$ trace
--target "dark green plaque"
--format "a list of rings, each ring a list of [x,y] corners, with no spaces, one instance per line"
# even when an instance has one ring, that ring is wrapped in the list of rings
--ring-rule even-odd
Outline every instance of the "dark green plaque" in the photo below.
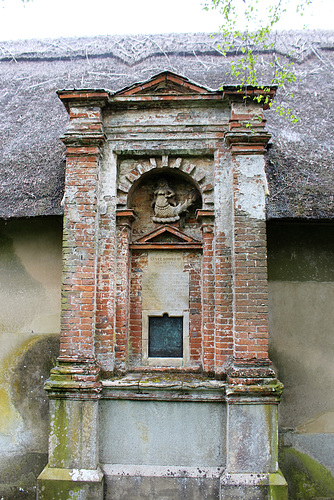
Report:
[[[161,317],[149,317],[149,357],[183,357],[183,317],[169,317],[166,313]]]

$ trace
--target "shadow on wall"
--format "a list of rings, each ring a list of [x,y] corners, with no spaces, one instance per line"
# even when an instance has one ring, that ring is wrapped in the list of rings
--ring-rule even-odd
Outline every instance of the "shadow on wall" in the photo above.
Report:
[[[16,364],[11,367],[9,379],[11,402],[21,417],[24,436],[21,448],[14,452],[8,454],[2,453],[0,460],[0,500],[35,499],[36,491],[35,486],[37,477],[47,462],[48,418],[48,400],[44,388],[44,384],[49,375],[59,353],[59,335],[49,335],[36,339],[24,353],[16,359]]]
[[[49,376],[51,368],[55,365],[57,356],[59,355],[59,336],[52,335],[41,339],[35,342],[27,352],[19,359],[12,376],[11,383],[11,395],[12,401],[15,407],[22,416],[25,428],[31,432],[33,441],[38,443],[39,447],[47,449],[48,423],[48,402],[47,395],[44,389],[44,384]]]

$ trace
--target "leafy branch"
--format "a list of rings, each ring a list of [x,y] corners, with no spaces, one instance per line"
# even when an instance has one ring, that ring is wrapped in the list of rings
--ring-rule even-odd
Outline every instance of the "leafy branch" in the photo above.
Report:
[[[255,86],[264,90],[260,77],[258,60],[260,52],[268,52],[272,54],[272,59],[270,63],[271,71],[271,77],[267,85],[274,85],[280,88],[285,88],[285,85],[296,81],[296,76],[294,70],[294,64],[291,59],[292,53],[283,57],[277,53],[275,45],[276,39],[272,35],[274,29],[287,12],[288,0],[268,0],[264,2],[259,0],[205,0],[204,10],[215,10],[222,16],[223,22],[219,29],[219,33],[222,37],[222,42],[217,46],[225,58],[229,52],[237,57],[231,62],[229,72],[237,81],[241,90],[248,86]],[[290,108],[286,108],[268,99],[264,92],[264,96],[255,96],[258,103],[263,99],[265,103],[274,108],[282,117],[291,119],[294,124],[300,120]],[[306,8],[311,4],[313,0],[296,0],[296,12],[303,17]],[[240,24],[244,24],[243,29],[239,28]]]

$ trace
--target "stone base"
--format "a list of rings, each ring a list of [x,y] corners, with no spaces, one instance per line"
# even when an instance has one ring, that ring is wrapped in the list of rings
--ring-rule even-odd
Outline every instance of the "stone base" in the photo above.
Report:
[[[220,481],[220,500],[236,500],[240,499],[245,500],[288,500],[288,489],[287,484],[281,472],[269,474],[244,473],[242,474],[232,473],[233,474],[224,473]]]
[[[51,468],[47,465],[38,478],[37,483],[37,500],[49,500],[53,499],[66,500],[70,499],[91,500],[103,500],[104,479],[103,474],[100,469],[95,470],[79,469],[73,469]]]
[[[220,476],[222,472],[222,468],[160,466],[153,466],[143,465],[139,466],[129,465],[106,465],[102,466],[105,476],[105,500],[156,500],[160,499],[181,500],[219,500],[219,484]]]

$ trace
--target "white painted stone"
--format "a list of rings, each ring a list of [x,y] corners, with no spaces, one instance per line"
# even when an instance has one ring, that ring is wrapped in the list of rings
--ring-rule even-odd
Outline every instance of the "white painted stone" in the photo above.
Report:
[[[177,477],[182,478],[186,477],[191,478],[219,478],[224,470],[224,467],[182,467],[172,466],[138,465],[103,464],[101,468],[105,474],[111,476],[156,477]]]
[[[116,196],[116,182],[117,160],[117,156],[114,152],[110,144],[106,143],[104,147],[103,153],[103,157],[101,162],[100,177],[100,193],[101,197],[108,196]]]
[[[236,196],[236,207],[246,213],[252,218],[256,219],[265,220],[265,195],[267,191],[267,182],[264,167],[264,159],[261,155],[245,156],[240,155],[236,160],[238,165],[239,177],[238,190]]]
[[[226,154],[226,156],[222,158],[220,166],[216,169],[215,178],[214,198],[215,214],[215,222],[218,232],[223,232],[226,239],[226,246],[232,246],[232,225],[231,221],[232,213],[232,161],[230,155]],[[218,157],[214,161],[218,163]]]

